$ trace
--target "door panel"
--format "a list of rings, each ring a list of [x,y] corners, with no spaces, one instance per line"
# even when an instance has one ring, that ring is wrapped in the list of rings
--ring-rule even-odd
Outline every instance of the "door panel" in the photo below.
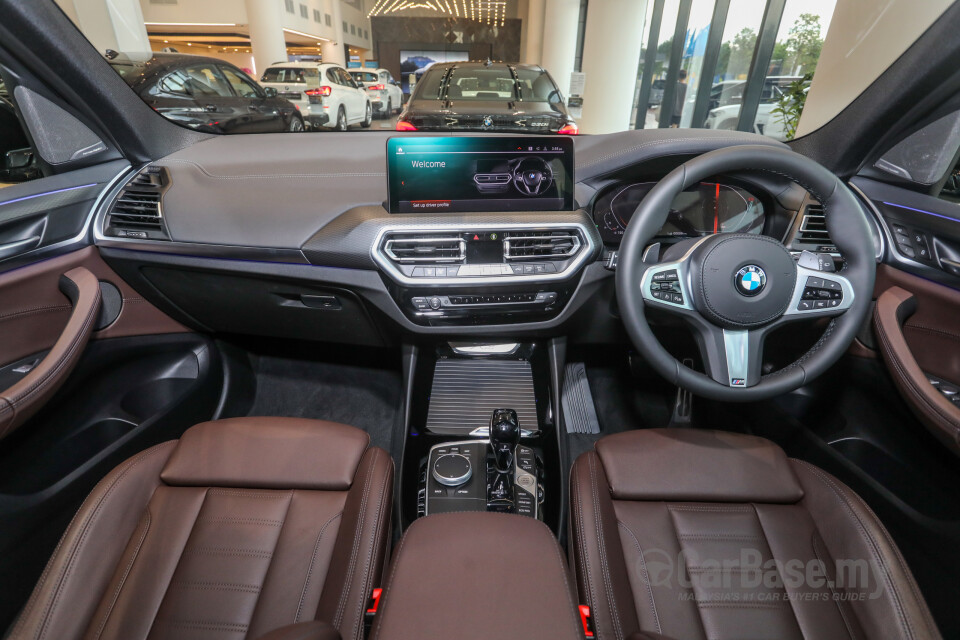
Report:
[[[57,285],[62,274],[78,267],[85,267],[102,281],[114,285],[120,292],[120,313],[112,323],[94,332],[92,339],[183,332],[188,330],[144,299],[115,273],[101,258],[96,247],[87,247],[73,252],[0,274],[0,366],[48,349],[56,342],[70,316],[72,306]]]
[[[853,183],[868,198],[881,219],[885,238],[884,264],[878,267],[875,294],[877,302],[873,326],[877,338],[876,342],[888,371],[904,401],[919,419],[948,449],[960,456],[960,367],[960,260],[960,206],[924,194],[862,178],[855,178]]]

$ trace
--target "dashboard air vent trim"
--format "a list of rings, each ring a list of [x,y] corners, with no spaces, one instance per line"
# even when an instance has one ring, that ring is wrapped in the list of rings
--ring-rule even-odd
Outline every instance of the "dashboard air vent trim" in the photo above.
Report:
[[[823,207],[819,205],[810,205],[805,208],[797,236],[798,242],[823,243],[829,243],[829,234],[827,230],[825,217]]]
[[[107,211],[104,221],[104,235],[114,237],[163,240],[168,240],[162,209],[162,196],[169,184],[169,177],[165,168],[161,167],[148,166],[136,173],[121,189]]]
[[[520,231],[506,232],[504,239],[504,256],[506,260],[559,260],[566,259],[574,255],[580,250],[582,243],[579,233],[575,230],[562,229],[554,231]]]
[[[407,264],[423,262],[443,264],[447,263],[454,264],[463,262],[466,254],[466,242],[457,235],[445,234],[419,234],[412,236],[405,236],[401,234],[393,234],[388,236],[383,246],[384,253],[393,261]]]
[[[595,227],[589,229],[586,223],[566,221],[562,223],[527,223],[521,222],[505,223],[499,222],[465,223],[461,222],[447,223],[416,224],[400,223],[382,226],[370,248],[370,257],[390,278],[399,283],[411,286],[495,284],[510,284],[546,282],[564,280],[577,273],[586,262],[596,258],[600,248]],[[387,240],[395,236],[413,237],[431,234],[462,237],[463,232],[478,233],[503,232],[505,238],[508,232],[523,232],[524,237],[531,232],[548,232],[563,231],[577,234],[580,244],[576,252],[557,264],[557,272],[546,272],[526,275],[521,280],[515,276],[478,274],[437,277],[412,277],[401,270],[405,263],[400,263],[389,257],[385,250]]]

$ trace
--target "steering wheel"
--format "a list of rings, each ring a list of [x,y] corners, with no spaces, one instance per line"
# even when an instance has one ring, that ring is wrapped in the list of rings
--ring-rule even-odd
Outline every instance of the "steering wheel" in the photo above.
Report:
[[[866,214],[845,184],[820,164],[791,151],[760,145],[742,145],[708,152],[679,166],[656,184],[638,205],[625,232],[618,257],[616,284],[618,302],[625,327],[635,346],[654,369],[672,383],[702,397],[726,401],[756,401],[789,392],[813,380],[836,362],[850,345],[870,309],[876,268],[875,248]],[[826,272],[800,267],[782,243],[770,237],[738,233],[721,233],[684,241],[668,249],[661,260],[644,249],[663,227],[675,196],[709,176],[740,170],[766,171],[783,176],[804,187],[822,204],[830,237],[845,259],[841,272]],[[801,359],[778,371],[761,376],[764,339],[771,331],[790,322],[825,317],[832,319],[820,340]],[[658,342],[646,318],[647,307],[683,318],[692,329],[704,362],[706,375],[681,364]]]
[[[553,181],[553,174],[548,163],[539,157],[528,157],[520,160],[513,170],[514,183],[518,191],[527,196],[535,196],[543,194],[549,188]]]

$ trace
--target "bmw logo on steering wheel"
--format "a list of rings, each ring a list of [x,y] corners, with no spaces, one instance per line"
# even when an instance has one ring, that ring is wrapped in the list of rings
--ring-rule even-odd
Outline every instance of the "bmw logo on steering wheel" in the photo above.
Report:
[[[758,295],[765,287],[767,278],[763,269],[755,265],[746,265],[737,272],[734,279],[736,288],[739,293],[744,296],[750,297]]]

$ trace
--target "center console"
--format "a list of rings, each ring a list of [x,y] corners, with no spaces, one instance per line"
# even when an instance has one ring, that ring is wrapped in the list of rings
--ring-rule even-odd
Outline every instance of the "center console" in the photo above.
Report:
[[[556,418],[559,412],[554,386],[556,362],[548,343],[448,343],[413,348],[408,375],[409,414],[400,472],[401,514],[402,529],[425,516],[457,512],[491,512],[520,515],[544,522],[559,533],[565,496],[562,484],[561,441]]]
[[[388,199],[385,207],[396,221],[379,226],[370,254],[388,281],[391,293],[405,315],[416,324],[438,326],[517,323],[556,317],[572,296],[580,270],[601,249],[595,225],[575,207],[572,139],[561,137],[392,137],[387,144]]]
[[[431,448],[421,471],[418,493],[418,516],[440,513],[470,511],[490,511],[516,514],[542,519],[541,504],[545,496],[542,483],[543,465],[532,448],[519,444],[521,432],[516,412],[511,409],[496,409],[492,415],[489,439],[447,442],[435,445]]]

